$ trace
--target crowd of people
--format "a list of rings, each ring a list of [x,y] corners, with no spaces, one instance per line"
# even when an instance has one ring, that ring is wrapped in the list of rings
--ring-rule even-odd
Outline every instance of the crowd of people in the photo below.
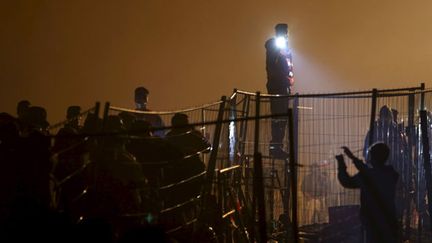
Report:
[[[201,154],[210,151],[211,146],[201,133],[189,125],[188,116],[182,112],[172,116],[172,129],[168,131],[153,129],[164,125],[158,115],[123,112],[117,115],[110,115],[103,120],[90,112],[82,122],[80,106],[69,106],[66,113],[67,123],[55,134],[50,134],[46,110],[38,106],[33,106],[25,100],[18,103],[16,116],[0,112],[0,160],[2,164],[0,198],[0,240],[19,241],[30,239],[51,240],[60,242],[97,239],[105,242],[120,241],[135,238],[157,241],[168,241],[170,236],[164,232],[182,225],[198,217],[194,199],[200,195],[206,170]],[[143,87],[138,87],[135,92],[136,109],[140,111],[148,110],[146,106],[149,92]],[[191,237],[184,235],[175,240],[182,242],[181,237]]]

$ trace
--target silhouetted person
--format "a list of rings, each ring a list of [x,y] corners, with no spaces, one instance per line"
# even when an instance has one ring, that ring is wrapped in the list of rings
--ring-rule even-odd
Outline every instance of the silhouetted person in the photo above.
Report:
[[[197,130],[193,127],[189,125],[189,120],[187,115],[183,113],[176,113],[171,120],[171,124],[173,127],[166,135],[167,139],[178,147],[186,154],[190,154],[200,152],[209,152],[211,146],[207,139],[202,135],[202,133]]]
[[[146,180],[142,172],[141,166],[129,152],[125,148],[126,139],[124,135],[124,130],[119,116],[108,116],[105,125],[105,131],[108,135],[104,137],[98,155],[93,163],[94,175],[94,185],[89,188],[89,192],[88,215],[92,218],[99,218],[104,219],[111,223],[116,232],[124,230],[127,227],[136,223],[137,218],[125,218],[124,214],[135,214],[141,212],[141,194],[146,184]]]
[[[135,90],[135,109],[139,111],[150,111],[147,106],[148,102],[149,92],[146,88],[142,87],[137,87]],[[159,128],[164,126],[164,124],[160,116],[156,114],[136,114],[136,120],[145,120],[149,122],[153,128]],[[153,135],[160,137],[164,137],[165,135],[164,131],[162,130],[154,130]]]
[[[24,114],[23,120],[27,127],[25,129],[24,136],[31,132],[36,131],[45,135],[49,134],[48,130],[49,124],[47,120],[47,113],[45,109],[45,108],[37,106],[30,106]]]
[[[205,171],[205,165],[200,157],[200,153],[209,152],[211,147],[210,143],[204,138],[200,132],[196,130],[191,126],[189,124],[188,116],[183,113],[176,113],[172,118],[171,123],[173,127],[170,132],[167,133],[166,138],[169,141],[183,152],[183,158],[181,162],[174,167],[173,174],[171,177],[177,176],[177,180],[183,180],[197,175]],[[197,178],[177,188],[175,192],[177,194],[176,198],[180,200],[186,200],[199,195],[204,176],[200,178]]]
[[[25,116],[27,112],[30,107],[30,101],[26,100],[21,100],[17,105],[17,114],[19,123],[22,123]],[[20,129],[22,126],[22,124],[20,124]]]
[[[18,150],[20,140],[18,127],[16,123],[16,118],[6,113],[0,113],[0,188],[0,228],[2,228],[8,214],[15,199],[17,187],[19,171],[17,166],[19,162],[18,157],[21,151]]]
[[[288,28],[287,24],[278,24],[275,26],[276,36],[266,41],[265,45],[266,51],[267,90],[269,94],[280,95],[290,95],[292,86],[294,84],[293,73],[292,54],[288,44],[287,36],[288,34]],[[284,159],[288,158],[288,154],[283,149],[283,140],[287,124],[287,117],[273,117],[271,127],[272,138],[270,142],[269,154],[275,157]],[[272,97],[270,100],[270,106],[272,115],[278,115],[287,114],[288,110],[288,98],[284,97]]]
[[[63,128],[58,131],[53,150],[55,152],[57,152],[67,148],[75,144],[81,140],[77,136],[80,132],[81,128],[79,124],[81,119],[80,117],[81,107],[77,106],[68,106],[66,117],[67,121]]]
[[[53,171],[53,175],[60,184],[58,185],[61,198],[59,207],[76,217],[80,216],[72,212],[75,201],[83,192],[87,186],[83,168],[85,162],[84,155],[86,152],[86,144],[84,138],[79,136],[81,132],[80,119],[81,107],[77,106],[69,106],[66,113],[67,123],[60,129],[56,135],[55,141],[52,152],[56,154],[57,159]]]
[[[410,159],[408,146],[407,142],[407,138],[401,129],[395,121],[394,113],[390,107],[385,105],[380,108],[378,119],[374,123],[373,135],[368,130],[364,143],[363,157],[368,161],[369,141],[371,135],[372,137],[372,144],[378,141],[385,143],[390,148],[389,159],[389,163],[396,171],[400,176],[397,187],[396,194],[396,207],[398,220],[401,221],[405,210],[408,210],[409,200],[410,196],[409,194],[411,190],[408,185],[411,185],[412,175],[410,174],[412,163]]]
[[[134,155],[139,163],[142,164],[145,176],[149,179],[149,183],[153,186],[159,186],[163,184],[171,183],[173,180],[170,178],[166,178],[166,176],[161,176],[165,173],[162,173],[166,168],[171,166],[179,161],[183,158],[183,154],[181,151],[166,140],[159,137],[154,137],[150,131],[151,129],[151,124],[144,120],[137,120],[133,125],[130,131],[132,135],[130,141],[127,145],[127,150]]]
[[[380,142],[372,145],[369,152],[370,156],[369,161],[372,167],[368,167],[363,161],[354,156],[347,147],[343,147],[345,153],[352,161],[359,172],[351,177],[347,172],[347,168],[342,154],[336,156],[338,164],[338,178],[342,186],[349,188],[359,188],[361,192],[361,205],[360,214],[362,225],[364,232],[364,242],[370,243],[381,242],[391,243],[396,242],[399,234],[399,229],[396,214],[395,198],[397,181],[399,176],[392,166],[385,164],[389,156],[390,151],[388,147],[385,143]]]

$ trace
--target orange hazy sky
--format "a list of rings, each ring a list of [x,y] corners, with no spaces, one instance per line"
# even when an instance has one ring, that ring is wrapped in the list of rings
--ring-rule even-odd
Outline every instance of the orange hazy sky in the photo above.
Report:
[[[265,93],[265,40],[273,35],[275,23],[284,22],[289,24],[291,45],[294,51],[295,84],[294,91],[302,93],[319,93],[323,92],[418,86],[422,81],[431,88],[432,68],[432,2],[425,0],[414,1],[388,0],[383,1],[369,0],[357,1],[335,0],[284,0],[130,0],[126,1],[102,0],[98,1],[80,0],[5,0],[0,2],[0,78],[2,85],[0,92],[0,110],[15,114],[16,103],[22,99],[29,99],[33,105],[47,107],[50,122],[54,122],[63,118],[68,105],[77,104],[84,108],[92,106],[95,101],[109,101],[116,106],[133,107],[133,89],[141,84],[150,90],[150,108],[154,110],[169,110],[194,106],[218,100],[223,95],[230,95],[234,88],[255,92],[259,90]]]

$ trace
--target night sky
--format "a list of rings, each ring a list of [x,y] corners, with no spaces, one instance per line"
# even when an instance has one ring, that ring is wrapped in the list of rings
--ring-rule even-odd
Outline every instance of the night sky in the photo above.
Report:
[[[301,93],[319,93],[323,92],[418,86],[420,82],[425,82],[428,87],[432,87],[432,1],[412,1],[391,0],[385,1],[308,0],[288,1],[252,0],[131,0],[125,1],[103,0],[98,1],[80,0],[67,1],[63,0],[1,0],[0,5],[0,76],[2,87],[0,91],[0,110],[15,114],[16,103],[22,99],[29,99],[33,105],[47,107],[50,123],[64,118],[67,105],[77,104],[84,108],[92,106],[95,101],[109,101],[116,106],[133,107],[133,89],[141,84],[150,90],[149,107],[154,110],[170,110],[189,107],[216,101],[223,95],[230,95],[234,88],[255,92],[259,90],[265,92],[266,75],[264,42],[274,34],[274,25],[280,22],[288,23],[293,51],[296,84],[294,90]]]

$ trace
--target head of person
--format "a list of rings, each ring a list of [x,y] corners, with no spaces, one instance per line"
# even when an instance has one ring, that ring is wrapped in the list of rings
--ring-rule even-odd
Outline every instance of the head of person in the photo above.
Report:
[[[39,131],[43,132],[47,132],[47,130],[49,126],[49,124],[47,120],[47,114],[46,110],[42,107],[36,106],[31,106],[28,110],[26,114],[26,120],[31,127],[32,128]]]
[[[185,126],[189,124],[188,116],[186,114],[182,113],[177,113],[172,117],[171,122],[172,126]]]
[[[124,144],[124,137],[122,133],[125,131],[122,121],[119,116],[111,115],[109,115],[106,120],[104,127],[105,132],[109,133],[109,135],[104,138],[105,144],[105,146],[109,147],[113,147]]]
[[[275,26],[275,32],[277,37],[284,37],[288,35],[288,25],[284,23],[280,23]]]
[[[74,125],[78,126],[81,119],[80,112],[81,114],[81,107],[79,106],[69,106],[67,110],[66,118],[69,120],[72,120],[69,122],[73,125]]]
[[[28,110],[31,105],[29,101],[27,100],[22,100],[18,102],[17,107],[17,115],[19,119],[21,119],[23,118],[25,114]]]
[[[381,142],[377,142],[370,146],[369,151],[369,156],[372,166],[376,168],[377,167],[383,167],[385,164],[388,158],[390,153],[390,149],[389,148],[385,143]]]
[[[391,110],[389,106],[385,105],[383,106],[382,106],[379,113],[379,117],[380,121],[387,122],[392,122],[393,120],[393,115]]]
[[[149,91],[144,87],[140,86],[135,89],[135,103],[136,109],[141,110],[146,109],[148,100]]]

